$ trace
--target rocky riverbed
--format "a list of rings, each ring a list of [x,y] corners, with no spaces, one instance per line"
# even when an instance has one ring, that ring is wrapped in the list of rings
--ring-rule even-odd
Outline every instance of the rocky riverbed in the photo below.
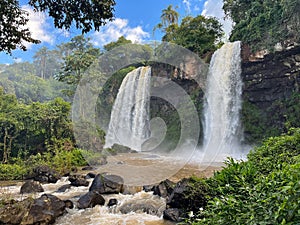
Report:
[[[40,172],[39,177],[31,180],[15,182],[3,182],[0,187],[0,223],[9,224],[55,224],[59,225],[94,224],[129,224],[162,225],[172,224],[171,220],[175,221],[179,219],[177,210],[166,209],[171,207],[169,202],[176,201],[173,192],[184,191],[184,183],[182,179],[194,175],[200,177],[207,177],[212,175],[214,171],[221,169],[222,163],[204,163],[200,166],[192,162],[185,164],[176,159],[153,154],[127,153],[108,157],[108,164],[96,168],[90,167],[81,169],[67,177],[62,177],[55,180],[55,171],[47,171],[54,174],[47,174],[48,180]]]

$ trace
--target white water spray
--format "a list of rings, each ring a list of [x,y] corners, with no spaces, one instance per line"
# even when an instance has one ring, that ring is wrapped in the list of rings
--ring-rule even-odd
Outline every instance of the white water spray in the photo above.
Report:
[[[217,50],[214,54],[212,58],[209,70],[206,93],[206,103],[204,107],[204,143],[205,157],[215,161],[222,160],[228,156],[233,156],[240,147],[240,140],[242,136],[240,120],[241,100],[242,89],[241,72],[241,57],[240,52],[241,46],[240,42],[225,43],[221,49]]]
[[[150,133],[149,124],[150,93],[151,67],[139,67],[139,68],[127,74],[121,85],[116,99],[112,109],[109,126],[106,137],[106,142],[105,147],[111,147],[114,143],[129,147],[140,152],[141,146],[146,139],[149,138]]]

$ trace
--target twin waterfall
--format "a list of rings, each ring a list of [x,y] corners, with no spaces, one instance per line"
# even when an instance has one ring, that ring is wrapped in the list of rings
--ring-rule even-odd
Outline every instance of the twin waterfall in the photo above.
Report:
[[[205,153],[205,158],[218,161],[223,160],[228,156],[233,156],[240,146],[241,133],[241,126],[239,118],[242,102],[241,97],[242,93],[241,68],[241,57],[240,52],[241,46],[240,42],[236,42],[225,44],[213,54],[210,65],[206,89],[206,102],[204,106],[204,141],[203,145]]]
[[[114,144],[119,144],[130,147],[132,149],[139,151],[144,141],[150,136],[149,121],[150,95],[151,67],[139,67],[139,68],[127,74],[121,85],[116,99],[112,109],[110,122],[106,137],[106,142],[105,147],[110,147]]]
[[[220,49],[215,52],[211,60],[205,93],[206,101],[204,108],[204,141],[203,145],[204,157],[213,160],[224,160],[225,156],[232,155],[232,148],[237,147],[241,136],[241,127],[239,119],[239,115],[241,108],[241,104],[242,82],[240,77],[241,71],[241,58],[240,53],[241,45],[239,41],[232,43],[227,43]],[[127,74],[124,79],[120,88],[112,110],[110,123],[106,138],[106,147],[110,147],[115,143],[127,146],[140,152],[142,143],[150,136],[149,123],[150,88],[151,72],[151,67],[141,67]]]

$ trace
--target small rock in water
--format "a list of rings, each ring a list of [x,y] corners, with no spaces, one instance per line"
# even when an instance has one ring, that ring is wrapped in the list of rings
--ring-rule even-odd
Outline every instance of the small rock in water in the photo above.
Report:
[[[72,186],[77,186],[75,187],[83,186],[87,187],[89,184],[89,183],[85,178],[85,176],[81,175],[73,175],[69,177],[69,181],[70,181]]]
[[[66,208],[73,209],[74,207],[74,203],[70,200],[66,200],[64,201]]]
[[[110,199],[107,205],[109,207],[110,207],[114,206],[118,204],[118,200],[114,198],[115,199]]]
[[[22,194],[26,194],[40,192],[44,192],[44,190],[42,186],[39,182],[35,181],[27,181],[21,186],[20,193]]]
[[[95,178],[96,176],[96,174],[89,172],[85,177],[85,179]]]
[[[68,184],[66,184],[58,188],[57,192],[61,192],[60,193],[64,192],[72,187],[72,185]]]
[[[95,168],[91,166],[87,166],[82,168],[83,171],[88,170],[95,170]]]

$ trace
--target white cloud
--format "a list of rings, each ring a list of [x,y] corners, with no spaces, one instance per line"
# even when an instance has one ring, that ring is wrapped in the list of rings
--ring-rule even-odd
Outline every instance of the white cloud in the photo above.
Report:
[[[13,59],[15,63],[19,63],[23,62],[23,59],[21,58],[15,58]]]
[[[42,42],[46,42],[52,44],[54,44],[54,36],[47,31],[47,29],[49,26],[47,23],[47,17],[45,13],[38,12],[34,12],[32,8],[30,6],[26,5],[22,6],[23,7],[21,8],[29,13],[29,20],[26,26],[27,27],[28,27],[31,33],[33,38],[36,39],[40,40]],[[29,48],[30,48],[32,44],[30,43],[25,43],[26,47]]]
[[[191,4],[190,0],[183,0],[183,3],[188,13],[192,12],[191,11]]]
[[[116,18],[114,21],[110,22],[105,26],[101,28],[100,32],[95,32],[92,36],[93,43],[97,46],[102,46],[110,42],[115,41],[120,37],[123,36],[127,39],[132,41],[134,43],[139,43],[143,41],[146,38],[150,37],[149,33],[145,32],[142,28],[141,26],[133,27],[133,28],[128,25],[128,20],[119,18]]]
[[[225,14],[222,8],[223,6],[223,1],[221,0],[207,0],[204,4],[204,9],[203,7],[202,15],[207,16],[211,16],[216,17],[220,21],[223,26],[224,31],[226,35],[226,39],[228,39],[231,31],[232,29],[232,20],[230,19],[225,18]]]

